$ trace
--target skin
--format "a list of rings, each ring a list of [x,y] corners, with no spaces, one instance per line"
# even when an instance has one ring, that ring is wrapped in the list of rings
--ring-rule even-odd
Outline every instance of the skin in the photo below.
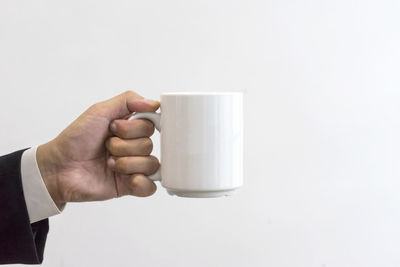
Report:
[[[56,137],[52,140],[38,147],[36,156],[40,172],[47,188],[52,198],[59,208],[68,202],[99,201],[129,195],[143,197],[152,195],[156,190],[156,184],[145,176],[155,173],[159,166],[158,160],[150,154],[152,150],[152,143],[150,137],[154,131],[154,125],[148,120],[126,120],[132,112],[153,112],[159,108],[159,102],[151,100],[146,100],[135,92],[127,91],[108,100],[97,103],[91,106]]]

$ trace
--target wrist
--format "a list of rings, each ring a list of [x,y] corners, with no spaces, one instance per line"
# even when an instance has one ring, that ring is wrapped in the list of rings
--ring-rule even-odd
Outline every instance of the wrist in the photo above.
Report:
[[[42,178],[49,193],[54,202],[60,210],[64,206],[66,202],[63,198],[63,196],[60,190],[58,176],[60,168],[59,164],[57,159],[58,159],[53,143],[54,141],[49,142],[42,145],[38,146],[36,153],[36,158],[37,162]]]

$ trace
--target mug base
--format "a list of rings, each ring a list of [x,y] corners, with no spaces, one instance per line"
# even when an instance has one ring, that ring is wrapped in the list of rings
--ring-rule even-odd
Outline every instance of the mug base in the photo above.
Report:
[[[173,195],[180,196],[178,197],[197,198],[213,198],[233,195],[237,189],[220,190],[210,191],[186,191],[171,189],[167,189],[168,194]]]

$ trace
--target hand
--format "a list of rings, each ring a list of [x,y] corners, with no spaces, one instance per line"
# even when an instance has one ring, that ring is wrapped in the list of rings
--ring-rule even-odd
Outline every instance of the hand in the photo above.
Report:
[[[155,157],[149,155],[152,149],[152,143],[150,137],[154,131],[154,125],[148,120],[125,120],[133,112],[153,112],[159,108],[159,102],[145,99],[132,91],[128,91],[111,99],[94,104],[83,113],[55,138],[49,142],[38,147],[36,156],[40,171],[47,188],[55,203],[60,207],[68,202],[92,201],[109,199],[126,195],[143,196],[152,195],[156,189],[155,183],[146,177],[158,170],[159,162]]]

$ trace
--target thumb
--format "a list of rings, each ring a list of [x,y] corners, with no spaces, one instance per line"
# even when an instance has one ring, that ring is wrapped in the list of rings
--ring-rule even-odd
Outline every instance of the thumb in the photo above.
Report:
[[[145,99],[138,94],[132,91],[127,91],[123,93],[112,98],[108,100],[103,101],[93,105],[90,109],[98,116],[104,117],[111,121],[117,119],[121,119],[127,116],[133,112],[154,112],[159,108],[160,104],[158,101]]]

